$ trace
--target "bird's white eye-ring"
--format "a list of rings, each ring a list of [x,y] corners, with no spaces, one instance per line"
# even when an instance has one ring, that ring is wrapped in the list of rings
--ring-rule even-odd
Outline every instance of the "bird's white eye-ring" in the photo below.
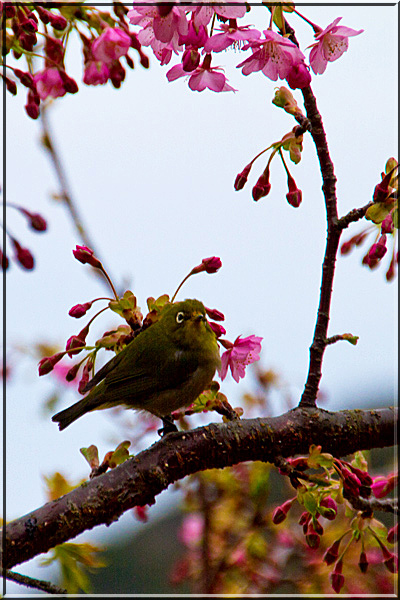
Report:
[[[176,316],[176,321],[177,323],[181,323],[183,322],[185,317],[183,312],[178,312]]]

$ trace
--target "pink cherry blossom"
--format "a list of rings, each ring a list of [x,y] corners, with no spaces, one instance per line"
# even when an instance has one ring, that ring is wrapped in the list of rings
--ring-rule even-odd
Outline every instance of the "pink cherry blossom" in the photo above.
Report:
[[[107,27],[97,39],[93,42],[92,51],[94,58],[98,61],[106,63],[110,63],[127,54],[131,44],[131,38],[126,32],[118,28]]]
[[[315,74],[322,74],[326,70],[327,62],[332,62],[338,59],[348,48],[348,37],[354,36],[358,35],[364,31],[363,29],[358,31],[338,24],[342,17],[337,17],[325,30],[321,30],[314,35],[318,42],[311,45],[310,57],[310,64]]]
[[[62,96],[66,94],[66,91],[63,80],[57,67],[50,67],[36,73],[33,79],[39,96],[43,100],[50,96],[54,98]]]
[[[219,30],[223,32],[212,36],[207,41],[204,48],[206,52],[219,52],[226,49],[231,45],[239,46],[244,41],[256,40],[261,37],[261,33],[255,29],[249,29],[249,26],[234,27],[230,24],[222,24]]]
[[[186,16],[186,11],[187,7],[183,6],[175,5],[168,11],[160,11],[160,7],[154,4],[147,6],[136,6],[127,13],[131,24],[139,25],[151,31],[155,38],[161,42],[166,43],[171,43],[175,37],[176,41],[180,35],[186,35],[188,31],[188,24]],[[140,31],[138,38],[140,42],[145,45],[140,38]]]
[[[231,0],[228,7],[222,3],[218,5],[200,5],[195,9],[193,11],[194,20],[196,25],[202,25],[206,26],[214,15],[214,13],[227,19],[233,19],[242,18],[246,13],[246,7],[242,0]],[[238,4],[238,6],[233,6],[234,2]]]
[[[221,67],[211,67],[211,55],[207,54],[202,64],[195,69],[191,74],[189,78],[189,87],[194,91],[198,91],[200,92],[207,88],[215,92],[232,91],[237,91],[228,84],[225,76]],[[187,76],[188,74],[184,69],[182,63],[171,68],[167,73],[167,77],[168,81],[173,81],[183,76]]]
[[[88,85],[100,85],[105,84],[108,80],[110,73],[108,66],[104,63],[99,61],[90,61],[86,64],[84,72],[83,82]]]
[[[245,377],[245,367],[250,364],[259,360],[259,353],[261,349],[261,343],[262,337],[252,335],[242,339],[240,335],[235,341],[223,354],[221,358],[221,366],[219,373],[221,380],[225,379],[229,367],[230,367],[232,375],[236,382],[239,382],[239,379]]]
[[[265,39],[250,41],[248,45],[244,46],[243,51],[249,48],[253,48],[253,54],[236,67],[242,68],[242,74],[247,75],[253,72],[261,70],[267,77],[276,82],[277,78],[285,79],[289,74],[295,65],[298,65],[304,62],[305,57],[298,47],[289,40],[276,33],[271,30],[264,30]]]

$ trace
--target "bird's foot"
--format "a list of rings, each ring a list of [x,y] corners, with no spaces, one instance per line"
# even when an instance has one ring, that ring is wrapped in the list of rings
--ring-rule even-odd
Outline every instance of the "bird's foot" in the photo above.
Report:
[[[177,432],[178,430],[172,419],[171,415],[168,415],[162,418],[162,419],[164,426],[157,431],[160,436],[163,437],[167,434],[173,432]]]

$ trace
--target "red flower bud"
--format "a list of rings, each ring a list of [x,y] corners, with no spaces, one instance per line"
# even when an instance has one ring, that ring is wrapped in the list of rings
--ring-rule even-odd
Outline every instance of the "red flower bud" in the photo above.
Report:
[[[76,376],[80,366],[79,362],[70,368],[65,377],[66,381],[70,382],[74,380]]]
[[[263,172],[261,176],[260,176],[252,190],[252,194],[254,201],[258,201],[261,198],[268,195],[271,189],[271,185],[269,182],[269,170]]]
[[[331,583],[333,590],[337,593],[339,593],[344,584],[344,577],[342,574],[342,560],[338,561],[335,567],[334,571],[331,575]]]
[[[200,55],[197,49],[193,48],[189,48],[184,51],[182,58],[182,67],[185,72],[191,72],[195,70],[198,66],[200,62]]]
[[[289,204],[296,208],[301,204],[302,200],[302,193],[300,189],[298,189],[296,184],[292,176],[288,172],[288,185],[289,191],[286,195],[287,200]]]
[[[15,82],[7,77],[3,77],[3,78],[5,81],[7,90],[13,95],[16,95],[17,93],[17,86]]]
[[[366,573],[368,569],[369,564],[367,558],[366,554],[363,550],[360,555],[359,561],[358,565],[362,573]]]
[[[73,94],[78,92],[79,90],[78,86],[76,82],[73,78],[69,77],[65,71],[61,69],[59,72],[65,88],[66,92],[71,93]]]
[[[217,323],[213,322],[209,322],[209,324],[211,328],[215,334],[217,338],[221,336],[226,334],[226,332],[225,328]]]
[[[336,516],[337,512],[337,505],[335,501],[329,496],[324,498],[320,501],[320,506],[319,510],[320,512],[323,517],[329,520],[334,520]]]
[[[87,311],[91,308],[92,304],[92,302],[88,302],[83,304],[78,304],[72,307],[69,312],[68,314],[73,317],[75,318],[79,318],[85,315]]]
[[[46,221],[40,214],[36,213],[32,213],[25,209],[21,207],[20,209],[19,207],[20,212],[26,216],[28,218],[30,227],[35,230],[38,231],[44,231],[47,229],[47,225]]]
[[[68,356],[72,357],[75,354],[77,354],[82,351],[82,350],[85,345],[85,340],[80,338],[79,336],[73,335],[67,341],[66,345],[66,349],[68,352]],[[75,350],[74,351],[75,348],[79,348]]]
[[[384,234],[390,234],[393,232],[394,228],[393,222],[392,213],[389,213],[382,222],[381,225],[381,233]]]
[[[58,362],[63,358],[64,354],[63,351],[52,356],[43,358],[39,362],[38,371],[39,369],[39,376],[45,375],[46,374],[53,370],[54,365]]]
[[[273,513],[272,516],[272,521],[274,524],[278,524],[284,521],[293,503],[296,498],[292,498],[276,508]]]
[[[310,522],[307,529],[306,534],[306,541],[309,547],[315,549],[319,548],[320,540],[320,535],[316,532],[312,523]]]
[[[386,234],[382,234],[384,235],[381,235],[377,243],[373,244],[370,249],[368,253],[369,260],[370,259],[375,260],[373,259],[380,260],[385,255],[387,251],[386,244]]]
[[[46,35],[45,50],[46,57],[61,67],[62,67],[63,63],[64,54],[65,50],[62,42],[59,40],[48,35]],[[55,66],[53,63],[49,66]]]
[[[94,267],[99,268],[103,268],[101,263],[94,255],[94,251],[89,248],[85,246],[81,246],[77,245],[75,250],[73,250],[73,254],[76,259],[83,264],[89,264]]]
[[[216,309],[212,309],[205,307],[207,315],[212,319],[216,321],[223,321],[226,319],[225,318],[222,312],[221,312]]]
[[[389,195],[389,184],[392,177],[392,173],[398,168],[398,164],[394,168],[385,175],[383,177],[381,182],[375,186],[373,197],[373,202],[384,202]]]
[[[61,15],[53,15],[51,12],[49,16],[50,18],[50,22],[53,28],[58,31],[61,31],[65,29],[68,23],[66,19],[66,18]]]
[[[338,559],[339,553],[339,547],[342,539],[338,539],[328,548],[323,558],[323,561],[328,565],[333,564]]]
[[[242,172],[237,175],[235,180],[234,187],[235,190],[238,191],[242,189],[246,183],[249,174],[252,166],[252,162],[244,168]]]
[[[212,256],[208,258],[202,259],[202,263],[192,269],[191,274],[196,274],[205,271],[210,274],[216,273],[221,267],[222,263],[219,257]]]
[[[23,248],[18,242],[18,241],[13,238],[10,238],[13,244],[16,251],[15,258],[19,264],[23,267],[28,270],[32,270],[34,267],[34,259],[31,253],[27,248]]]

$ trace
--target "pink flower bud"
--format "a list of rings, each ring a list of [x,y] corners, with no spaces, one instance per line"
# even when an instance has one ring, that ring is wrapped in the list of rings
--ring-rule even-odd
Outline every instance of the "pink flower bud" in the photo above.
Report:
[[[333,572],[330,577],[331,579],[331,583],[333,590],[337,593],[339,593],[344,584],[344,577],[342,574],[342,560],[338,561]]]
[[[63,351],[52,356],[41,359],[38,366],[39,376],[45,375],[46,374],[53,370],[55,364],[61,360],[64,355]]]
[[[290,88],[293,89],[299,88],[301,89],[309,86],[311,82],[311,76],[309,70],[303,61],[299,63],[294,63],[291,68],[286,78]]]
[[[224,327],[217,323],[213,322],[209,322],[209,324],[211,328],[215,334],[218,339],[221,335],[226,335],[226,331]]]
[[[373,197],[373,200],[375,203],[380,202],[384,202],[390,194],[389,187],[390,182],[392,177],[392,173],[398,168],[397,164],[393,169],[383,176],[382,181],[375,186]]]
[[[68,314],[73,317],[75,318],[79,318],[85,315],[87,311],[91,308],[92,304],[92,302],[86,302],[88,303],[74,305],[70,310]]]
[[[18,242],[18,241],[13,238],[10,238],[16,251],[15,258],[19,264],[23,267],[28,270],[32,270],[34,267],[34,259],[31,253],[27,248],[23,248]]]
[[[190,48],[185,50],[182,57],[182,67],[185,72],[191,72],[195,70],[198,66],[200,62],[200,54],[196,48]]]
[[[5,80],[7,90],[13,95],[16,95],[17,93],[17,86],[15,82],[7,77],[3,77],[4,82]]]
[[[365,551],[362,551],[359,559],[358,565],[362,573],[366,573],[368,569],[369,564],[367,558]]]
[[[72,94],[77,93],[79,90],[78,86],[75,80],[67,75],[67,74],[64,70],[60,70],[60,74],[64,87],[65,91]]]
[[[377,243],[373,244],[370,249],[368,253],[369,260],[370,259],[375,260],[379,260],[383,258],[387,251],[386,244],[386,234],[382,234],[384,235],[381,235]]]
[[[272,521],[274,524],[278,524],[282,522],[286,519],[288,513],[293,503],[296,498],[292,498],[276,508],[273,513],[272,516]]]
[[[252,162],[244,168],[242,172],[237,175],[235,180],[234,187],[235,190],[238,191],[242,189],[246,183],[252,166]]]
[[[66,381],[70,382],[74,380],[78,372],[80,365],[78,362],[77,364],[73,365],[68,371],[65,377]]]
[[[221,267],[222,263],[219,257],[212,256],[208,258],[202,259],[202,263],[192,269],[191,274],[196,274],[205,271],[210,274],[216,273]]]
[[[31,228],[37,231],[45,231],[47,228],[47,224],[45,219],[38,213],[32,213],[25,209],[24,208],[20,208],[21,213],[25,215],[29,221],[29,224]]]
[[[223,321],[226,319],[225,318],[222,312],[221,312],[216,309],[212,309],[205,307],[207,315],[208,315],[210,319],[212,319],[216,321]]]
[[[340,548],[341,539],[338,539],[328,548],[323,558],[323,560],[329,567],[329,565],[334,563],[338,559],[339,553],[339,546]]]
[[[302,194],[301,190],[297,188],[297,186],[292,176],[288,172],[288,185],[289,191],[286,195],[287,200],[289,204],[296,208],[299,207],[302,201]]]
[[[392,280],[394,278],[395,274],[395,263],[394,256],[393,256],[388,269],[386,273],[386,279],[388,282]]]
[[[261,176],[260,176],[252,190],[252,194],[254,201],[257,201],[263,197],[268,195],[271,189],[271,185],[269,182],[269,170],[263,172]]]
[[[312,523],[310,522],[307,529],[306,536],[306,541],[309,547],[315,549],[319,548],[320,540],[320,535],[316,532],[314,527]]]
[[[59,40],[50,36],[46,35],[45,50],[46,55],[52,62],[56,63],[62,67],[64,55],[65,50],[64,49],[63,43]]]
[[[85,345],[85,340],[75,335],[72,335],[67,341],[66,345],[66,349],[68,352],[68,356],[72,357],[75,353],[76,354],[80,353]],[[79,349],[74,349],[77,348]]]
[[[53,28],[58,31],[63,31],[66,27],[68,23],[67,19],[61,15],[53,15],[53,13],[50,13],[50,22]]]
[[[73,254],[76,259],[83,264],[89,264],[94,267],[99,268],[103,268],[101,263],[94,255],[94,251],[89,248],[85,246],[81,246],[77,245],[75,250],[73,250]]]
[[[34,101],[30,100],[29,101],[29,97],[28,97],[28,101],[24,108],[25,108],[26,111],[29,117],[33,119],[37,119],[39,117],[40,111],[39,106]]]
[[[389,213],[382,222],[381,225],[381,233],[384,234],[390,234],[393,232],[394,228],[393,222],[392,213]]]

